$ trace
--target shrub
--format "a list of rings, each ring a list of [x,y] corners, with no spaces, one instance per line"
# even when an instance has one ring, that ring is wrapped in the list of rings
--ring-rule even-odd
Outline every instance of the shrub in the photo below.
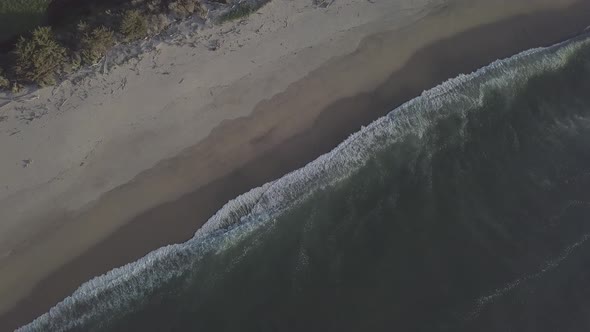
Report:
[[[55,39],[54,35],[49,27],[40,27],[34,30],[30,39],[20,38],[17,43],[14,52],[16,56],[15,73],[18,78],[28,81],[34,82],[42,86],[53,84],[55,81],[55,74],[64,66],[66,59],[66,51]]]
[[[71,74],[80,69],[82,62],[82,58],[80,52],[75,52],[71,54],[71,55],[68,62],[64,65],[63,69],[64,73],[69,74]]]
[[[77,24],[77,28],[78,32],[82,33],[86,33],[89,29],[89,24],[87,22],[82,20]]]
[[[160,0],[149,0],[146,6],[148,10],[152,13],[159,13],[161,10],[162,5],[162,1]]]
[[[231,21],[243,18],[253,13],[256,10],[246,5],[237,5],[237,6],[233,8],[229,11],[219,17],[220,22],[224,22]]]
[[[149,18],[149,33],[152,34],[156,34],[160,32],[170,25],[171,21],[170,20],[166,15],[162,14],[159,14],[155,15],[150,15]]]
[[[4,89],[8,89],[10,87],[10,83],[8,79],[3,76],[3,71],[0,67],[0,90]]]
[[[142,38],[146,36],[148,27],[146,17],[141,14],[138,10],[128,10],[124,15],[121,25],[121,32],[124,36],[126,41],[130,41]]]
[[[81,42],[81,57],[84,64],[94,64],[100,60],[115,43],[114,35],[113,31],[103,26],[91,30],[93,31],[84,33]]]
[[[239,2],[232,6],[230,10],[219,16],[218,21],[220,23],[241,19],[254,13],[261,8],[270,2],[270,0],[260,0],[262,1],[252,3],[244,2]],[[220,0],[219,2],[224,0]]]
[[[191,15],[196,11],[200,9],[198,1],[193,0],[174,0],[168,4],[168,8],[173,15],[179,18],[184,18]]]
[[[23,90],[24,86],[17,82],[13,82],[10,88],[11,88],[11,92],[14,94],[16,94],[20,93]]]

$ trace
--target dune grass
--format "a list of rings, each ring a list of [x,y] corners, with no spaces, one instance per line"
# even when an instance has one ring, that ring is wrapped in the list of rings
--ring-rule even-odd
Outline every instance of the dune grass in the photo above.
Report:
[[[131,42],[158,33],[167,27],[170,21],[167,17],[184,18],[194,15],[203,15],[203,0],[8,0],[0,0],[0,42],[3,48],[0,52],[0,69],[5,69],[0,77],[0,89],[7,89],[33,83],[42,86],[50,85],[65,75],[78,69],[81,64],[88,65],[96,64],[114,44]],[[221,22],[240,19],[253,13],[270,0],[252,0],[233,6],[214,21]],[[226,0],[212,0],[217,2],[226,3]]]
[[[31,30],[44,22],[46,18],[46,11],[51,0],[0,0],[0,42],[4,41]]]

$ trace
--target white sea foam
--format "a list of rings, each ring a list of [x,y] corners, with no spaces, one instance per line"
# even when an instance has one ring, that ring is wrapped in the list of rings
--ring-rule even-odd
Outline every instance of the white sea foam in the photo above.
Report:
[[[277,180],[254,189],[229,202],[220,210],[187,242],[157,249],[137,261],[112,270],[83,284],[72,294],[43,315],[16,331],[62,331],[83,326],[84,322],[104,321],[128,310],[132,301],[136,304],[164,283],[187,273],[205,253],[222,251],[231,247],[259,228],[271,225],[277,221],[277,217],[317,190],[333,184],[345,178],[363,166],[372,155],[410,133],[420,137],[439,119],[451,113],[465,115],[482,105],[486,90],[496,88],[509,89],[525,82],[532,75],[562,67],[572,53],[590,43],[590,39],[579,38],[547,48],[532,49],[505,60],[499,60],[469,75],[461,75],[425,92],[420,96],[404,104],[360,131],[352,135],[333,150],[300,169],[290,173]]]

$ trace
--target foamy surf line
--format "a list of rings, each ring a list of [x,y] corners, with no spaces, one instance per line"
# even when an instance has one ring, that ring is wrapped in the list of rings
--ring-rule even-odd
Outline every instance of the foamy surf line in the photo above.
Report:
[[[16,331],[63,331],[78,327],[90,322],[104,322],[122,315],[134,304],[140,303],[162,285],[175,278],[180,278],[196,266],[204,254],[224,251],[262,227],[275,223],[278,217],[318,190],[335,184],[358,170],[376,153],[410,134],[422,137],[432,125],[449,114],[461,114],[465,116],[482,105],[485,92],[490,88],[509,89],[524,83],[533,75],[564,66],[572,54],[590,43],[588,37],[579,37],[553,46],[529,50],[505,60],[499,60],[469,75],[461,75],[425,92],[420,96],[408,102],[349,137],[336,148],[300,169],[290,173],[279,179],[252,190],[229,202],[212,217],[197,231],[192,239],[184,243],[166,246],[152,252],[137,261],[112,270],[83,284],[71,295],[26,326],[21,327]]]

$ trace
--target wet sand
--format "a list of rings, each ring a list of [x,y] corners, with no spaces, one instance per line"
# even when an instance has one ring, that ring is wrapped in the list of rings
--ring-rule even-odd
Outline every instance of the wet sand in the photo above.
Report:
[[[170,179],[182,180],[187,172],[207,172],[194,167],[220,168],[215,179],[205,179],[203,185],[178,199],[158,206],[136,217],[103,241],[52,274],[37,285],[29,296],[0,318],[0,330],[9,330],[28,322],[74,291],[82,282],[134,260],[161,246],[189,239],[204,222],[227,201],[244,192],[298,168],[333,148],[350,134],[425,90],[449,78],[472,71],[496,59],[510,56],[520,51],[539,46],[546,46],[573,36],[583,30],[590,21],[590,3],[582,2],[568,10],[539,12],[523,15],[478,27],[446,39],[439,40],[417,51],[403,67],[391,73],[386,81],[370,91],[339,100],[323,108],[318,117],[304,116],[306,104],[314,101],[314,95],[322,92],[321,87],[346,78],[346,68],[368,62],[386,61],[383,51],[384,46],[412,36],[406,29],[376,35],[366,39],[353,54],[332,60],[270,100],[261,102],[251,116],[225,122],[197,145],[187,150],[180,156],[164,162],[135,181],[118,189],[101,203],[105,208],[123,197],[131,190],[155,190],[162,182],[161,173],[170,174]],[[276,119],[276,112],[291,114],[292,121],[300,123],[289,131],[283,131]],[[229,134],[238,132],[256,133],[243,142],[244,137]],[[196,166],[204,157],[213,162],[204,166]],[[88,212],[100,217],[100,205]],[[438,15],[444,16],[447,9],[443,8]],[[233,167],[214,163],[220,161]],[[213,149],[224,145],[227,149]]]

